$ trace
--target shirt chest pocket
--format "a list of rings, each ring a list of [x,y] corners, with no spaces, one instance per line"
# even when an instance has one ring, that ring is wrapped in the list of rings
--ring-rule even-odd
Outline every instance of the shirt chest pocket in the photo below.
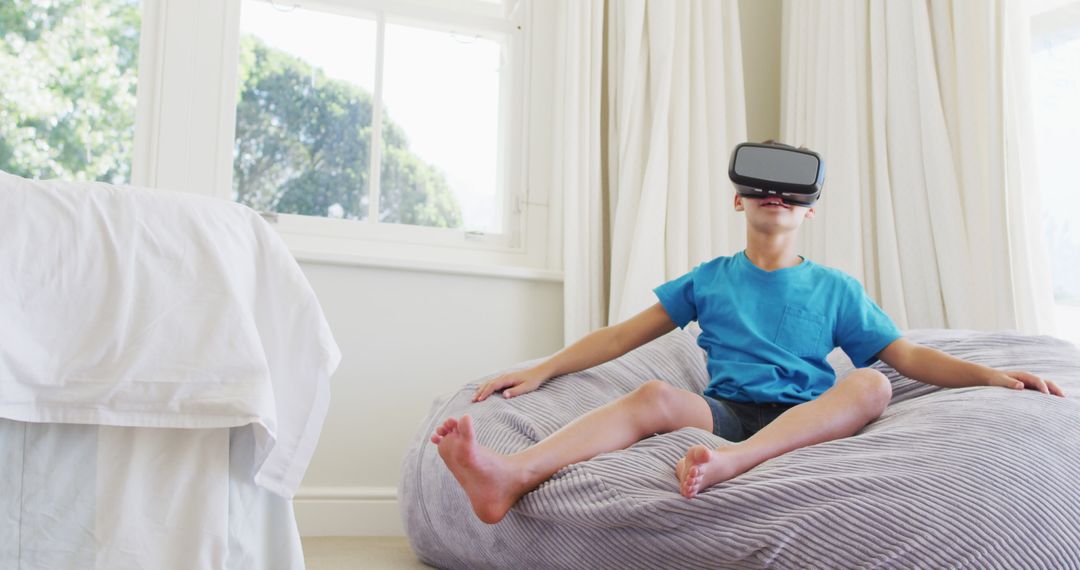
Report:
[[[829,347],[824,346],[823,338],[826,330],[826,320],[824,316],[798,307],[789,305],[784,310],[775,338],[775,343],[780,347],[799,357],[817,356],[827,354]]]

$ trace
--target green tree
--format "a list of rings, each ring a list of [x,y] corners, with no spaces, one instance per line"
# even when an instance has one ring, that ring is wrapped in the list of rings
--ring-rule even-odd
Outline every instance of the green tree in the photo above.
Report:
[[[0,5],[0,157],[0,169],[26,177],[129,182],[135,118],[140,12],[138,0],[1,0]],[[336,206],[346,218],[366,217],[372,110],[370,94],[356,86],[329,78],[306,62],[269,47],[250,36],[242,39],[234,171],[235,199],[256,209],[323,216]],[[383,115],[380,221],[459,228],[462,224],[461,210],[442,173],[410,151],[403,129]]]
[[[108,181],[116,183],[129,181],[134,128],[140,13],[137,0],[52,0],[46,3],[29,0],[2,0],[0,8],[0,169],[26,177]]]
[[[365,219],[368,209],[369,166],[372,114],[371,94],[352,84],[326,77],[323,71],[296,57],[273,48],[253,36],[241,37],[234,170],[234,199],[258,210],[324,216],[337,207],[345,218]],[[380,176],[380,221],[443,227],[461,227],[461,210],[442,173],[410,152],[404,131],[384,114]]]

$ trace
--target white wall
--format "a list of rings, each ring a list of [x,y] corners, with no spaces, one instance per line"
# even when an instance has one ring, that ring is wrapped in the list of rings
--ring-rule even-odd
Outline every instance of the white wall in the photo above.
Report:
[[[434,399],[480,377],[522,361],[549,355],[563,346],[563,284],[554,271],[536,272],[540,279],[321,264],[306,262],[300,264],[315,290],[343,354],[342,364],[333,378],[330,408],[318,447],[294,503],[301,534],[308,536],[353,535],[383,536],[404,534],[396,498],[401,463]],[[553,84],[550,40],[553,36],[554,14],[549,3],[535,2],[532,28],[533,50],[529,92],[534,101],[526,121],[539,127],[552,124],[549,86]],[[549,209],[552,142],[550,128],[529,129],[527,180],[530,212]],[[533,216],[551,223],[547,237],[551,268],[557,269],[561,242],[559,216]]]
[[[781,0],[739,0],[741,42],[743,50],[744,78],[746,97],[747,134],[750,141],[760,141],[779,138],[780,83],[781,15]]]
[[[436,396],[454,391],[467,382],[514,363],[554,352],[562,343],[562,286],[560,282],[304,263],[302,267],[319,298],[344,357],[332,381],[331,405],[318,447],[295,502],[301,532],[306,535],[389,535],[402,533],[395,492],[403,455]]]

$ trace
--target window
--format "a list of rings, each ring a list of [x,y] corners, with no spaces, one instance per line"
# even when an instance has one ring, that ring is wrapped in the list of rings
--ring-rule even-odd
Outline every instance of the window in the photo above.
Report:
[[[31,178],[54,178],[130,183],[134,133],[141,15],[138,0],[53,0],[46,2],[23,0],[6,0],[0,10],[0,118],[0,170]]]
[[[242,1],[240,19],[240,47],[232,189],[234,199],[261,211],[312,218],[338,218],[351,224],[293,220],[295,227],[334,236],[400,238],[468,246],[480,242],[510,247],[515,227],[510,207],[516,194],[512,137],[512,103],[517,95],[511,75],[512,27],[507,18],[476,15],[503,13],[503,5],[486,0],[455,2],[460,11],[450,14],[445,7],[393,11],[402,4],[373,2],[321,3],[314,7],[253,0]],[[438,228],[445,232],[410,232],[402,226]]]
[[[0,7],[0,168],[20,175],[120,182],[234,199],[266,212],[292,252],[301,260],[548,279],[557,244],[546,232],[559,218],[551,215],[544,167],[526,173],[526,121],[547,122],[546,114],[526,113],[528,92],[550,84],[550,45],[533,50],[527,25],[537,8],[528,0],[189,0],[7,0]],[[541,55],[541,64],[524,73],[532,53]],[[526,180],[538,188],[529,200]],[[544,143],[534,151],[547,161]]]
[[[1044,1],[1037,3],[1032,22],[1033,58],[1032,62],[1033,98],[1040,178],[1044,211],[1043,216],[1050,256],[1059,336],[1080,345],[1080,219],[1075,215],[1080,208],[1080,184],[1073,168],[1080,160],[1080,142],[1076,139],[1080,131],[1080,2]]]

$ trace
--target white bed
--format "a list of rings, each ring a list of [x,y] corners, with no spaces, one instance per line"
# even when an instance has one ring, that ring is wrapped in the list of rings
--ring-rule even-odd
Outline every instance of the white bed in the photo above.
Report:
[[[291,501],[317,443],[329,400],[329,380],[341,357],[313,292],[284,244],[255,212],[231,202],[178,193],[94,183],[36,182],[0,173],[0,569],[303,568],[303,557]]]
[[[43,569],[136,568],[162,570],[204,568],[254,569],[303,568],[302,551],[291,502],[253,484],[251,476],[252,435],[250,427],[203,429],[140,428],[0,421],[0,569]]]

